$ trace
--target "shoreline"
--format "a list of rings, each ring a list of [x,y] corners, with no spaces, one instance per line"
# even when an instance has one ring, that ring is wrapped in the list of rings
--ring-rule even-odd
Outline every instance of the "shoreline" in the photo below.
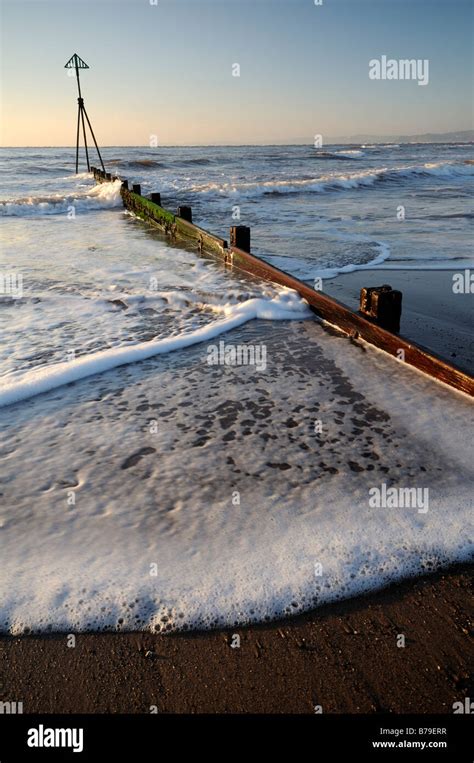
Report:
[[[452,714],[454,702],[463,701],[473,690],[469,666],[474,658],[474,644],[471,638],[474,612],[469,596],[473,567],[464,564],[420,578],[405,580],[375,593],[324,606],[286,620],[238,628],[156,635],[146,632],[76,634],[76,647],[67,647],[68,634],[0,636],[0,655],[4,667],[2,701],[23,701],[23,713],[151,713],[150,708],[159,713],[377,713]],[[237,634],[240,638],[240,648],[231,648]]]

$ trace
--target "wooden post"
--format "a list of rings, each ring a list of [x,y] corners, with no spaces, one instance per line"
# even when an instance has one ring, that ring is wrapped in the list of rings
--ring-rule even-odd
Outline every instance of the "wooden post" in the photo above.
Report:
[[[111,181],[112,178],[111,173],[105,173],[105,176],[108,181]]]
[[[136,195],[141,195],[141,185],[139,184],[133,184],[132,189],[133,193],[138,194]]]
[[[161,206],[161,194],[157,192],[155,192],[151,194],[151,201],[159,206]]]
[[[398,332],[400,328],[402,293],[394,289],[389,285],[384,285],[380,287],[366,287],[361,289],[360,296],[360,312],[364,315],[374,320],[379,325],[391,331]]]
[[[121,188],[127,190],[128,190],[128,179],[127,181],[126,179],[122,181],[122,185]]]
[[[192,208],[189,206],[179,206],[177,211],[178,217],[191,223],[192,223]]]
[[[230,245],[239,249],[245,252],[250,253],[251,250],[250,245],[250,228],[246,226],[234,226],[230,228]]]

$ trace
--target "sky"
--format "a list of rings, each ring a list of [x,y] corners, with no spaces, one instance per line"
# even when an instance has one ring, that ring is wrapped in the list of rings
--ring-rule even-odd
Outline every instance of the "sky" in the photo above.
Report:
[[[473,2],[469,0],[321,0],[269,0],[1,0],[2,43],[0,80],[1,146],[70,146],[75,144],[77,97],[75,76],[63,66],[75,52],[91,67],[81,74],[81,85],[87,110],[100,145],[178,145],[279,143],[313,143],[316,134],[326,141],[348,135],[411,135],[473,129]],[[429,60],[429,83],[424,87],[412,80],[374,80],[369,77],[369,60],[387,58]]]

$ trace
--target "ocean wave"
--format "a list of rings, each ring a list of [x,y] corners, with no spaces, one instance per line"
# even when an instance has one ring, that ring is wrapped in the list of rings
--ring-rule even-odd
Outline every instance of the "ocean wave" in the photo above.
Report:
[[[40,174],[43,175],[52,175],[56,176],[61,173],[66,173],[70,168],[66,166],[51,166],[44,164],[22,164],[19,170],[21,174],[32,175]],[[17,168],[15,168],[15,172],[19,172]]]
[[[129,169],[144,170],[153,170],[159,168],[197,166],[206,166],[212,164],[212,160],[206,157],[196,157],[192,158],[182,158],[173,160],[168,164],[157,159],[151,159],[149,158],[124,160],[120,159],[107,159],[106,164],[111,165],[118,166]]]
[[[311,154],[309,158],[317,160],[339,160],[344,161],[357,160],[365,155],[363,152],[359,150],[336,151],[332,152],[330,151],[326,151],[316,150]]]
[[[193,192],[208,195],[236,195],[248,198],[256,198],[266,195],[283,195],[295,193],[324,193],[343,190],[351,190],[359,188],[370,187],[379,182],[399,182],[414,177],[426,177],[455,178],[461,176],[469,176],[474,174],[474,167],[470,165],[439,162],[391,168],[386,167],[373,170],[369,170],[343,175],[329,175],[308,179],[298,179],[272,180],[263,182],[225,183],[221,184],[211,183],[192,186],[189,190]]]
[[[213,163],[211,159],[204,157],[197,157],[193,158],[185,159],[178,160],[173,162],[173,166],[195,166],[193,165],[202,166],[207,166]]]
[[[341,158],[351,159],[360,157],[364,156],[364,152],[358,149],[352,150],[343,150],[334,152],[333,156],[336,158],[343,157]]]
[[[121,206],[121,198],[120,194],[121,184],[119,180],[114,182],[93,186],[82,192],[77,192],[68,195],[58,194],[43,196],[34,196],[0,202],[0,216],[28,216],[62,214],[69,212],[72,206],[76,212],[82,212],[90,210],[104,209],[114,207]]]
[[[131,160],[121,164],[126,167],[130,169],[134,169],[141,170],[148,169],[163,168],[167,166],[164,163],[157,160],[145,159],[141,160]]]
[[[363,144],[360,148],[367,149],[377,149],[377,150],[386,148],[390,149],[391,148],[399,149],[400,148],[400,144]]]
[[[469,212],[465,213],[455,213],[441,214],[427,215],[422,218],[417,219],[424,219],[424,220],[428,219],[432,220],[453,219],[474,219],[474,212]]]
[[[125,167],[129,169],[145,170],[148,169],[163,168],[167,165],[157,160],[145,158],[143,159],[133,159],[129,160],[115,159],[107,159],[105,164],[110,165]]]

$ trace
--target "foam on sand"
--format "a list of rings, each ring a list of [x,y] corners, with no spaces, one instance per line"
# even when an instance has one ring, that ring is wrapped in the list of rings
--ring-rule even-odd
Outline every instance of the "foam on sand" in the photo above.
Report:
[[[0,407],[7,406],[93,375],[103,373],[117,367],[144,360],[157,355],[185,348],[198,343],[208,341],[223,333],[240,326],[253,319],[280,320],[303,319],[311,315],[307,304],[294,291],[283,289],[273,298],[253,298],[237,304],[211,305],[210,309],[226,316],[221,319],[188,333],[168,338],[108,349],[66,362],[33,370],[0,387]]]
[[[162,356],[154,364],[132,365],[2,412],[2,463],[0,629],[14,633],[36,630],[156,630],[226,626],[271,619],[379,588],[401,578],[472,558],[472,459],[469,452],[470,402],[367,347],[365,353],[346,339],[328,333],[315,321],[287,324],[250,322],[226,336],[226,342],[265,342],[268,368],[207,366],[205,349],[197,345],[188,352]],[[429,490],[429,508],[370,506],[369,490],[382,485]],[[322,421],[322,433],[315,433],[315,419]]]

